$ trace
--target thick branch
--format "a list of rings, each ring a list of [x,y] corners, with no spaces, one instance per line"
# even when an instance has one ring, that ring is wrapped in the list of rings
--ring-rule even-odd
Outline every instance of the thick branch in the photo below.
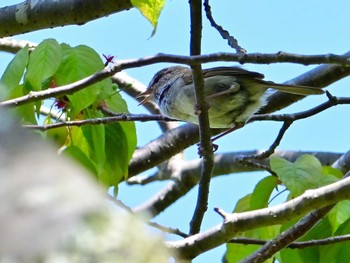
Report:
[[[49,0],[27,0],[23,2],[15,5],[0,8],[0,37],[8,36],[25,33],[42,29],[68,25],[81,25],[93,20],[132,8],[130,0],[76,0],[67,0],[63,1]]]

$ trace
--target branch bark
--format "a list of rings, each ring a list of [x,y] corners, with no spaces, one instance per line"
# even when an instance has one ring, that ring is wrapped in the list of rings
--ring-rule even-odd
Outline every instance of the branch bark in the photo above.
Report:
[[[0,37],[10,36],[48,28],[70,25],[82,25],[90,21],[122,11],[132,8],[130,0],[67,0],[63,1],[47,0],[27,0],[17,4],[0,8]]]

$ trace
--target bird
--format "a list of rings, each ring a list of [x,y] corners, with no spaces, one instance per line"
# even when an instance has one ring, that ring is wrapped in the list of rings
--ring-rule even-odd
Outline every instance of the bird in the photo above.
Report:
[[[267,94],[266,92],[269,88],[285,92],[304,96],[309,95],[324,94],[323,89],[306,86],[283,84],[278,84],[271,81],[263,80],[264,75],[260,73],[246,70],[242,68],[232,66],[230,67],[215,67],[202,70],[202,74],[204,82],[204,89],[206,100],[209,105],[209,122],[211,128],[231,128],[244,125],[258,110],[266,104]],[[156,73],[150,82],[146,91],[140,94],[139,97],[144,97],[140,104],[151,101],[157,104],[162,114],[171,118],[196,124],[198,125],[198,113],[195,109],[195,90],[191,68],[182,66],[173,66],[161,70]]]

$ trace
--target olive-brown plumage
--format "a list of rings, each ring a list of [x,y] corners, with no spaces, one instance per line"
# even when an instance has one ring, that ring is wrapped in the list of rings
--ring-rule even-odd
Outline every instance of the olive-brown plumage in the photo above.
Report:
[[[209,113],[210,126],[213,128],[231,128],[238,124],[243,124],[266,103],[266,90],[270,88],[294,94],[303,95],[321,94],[324,93],[321,89],[311,87],[294,85],[278,84],[268,81],[263,81],[264,75],[256,72],[249,71],[236,67],[217,67],[203,70],[204,88],[206,97],[210,106]],[[191,68],[178,66],[161,69],[152,79],[147,90],[140,96],[146,96],[142,103],[148,100],[155,102],[165,116],[193,123],[198,124],[198,117],[195,113],[195,90],[192,78],[192,73]]]

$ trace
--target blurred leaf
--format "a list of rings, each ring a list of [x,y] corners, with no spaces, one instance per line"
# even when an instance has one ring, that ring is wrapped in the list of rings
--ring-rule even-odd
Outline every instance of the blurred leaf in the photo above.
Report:
[[[267,207],[271,194],[276,186],[278,185],[278,178],[274,176],[268,176],[259,181],[257,185],[256,185],[251,197],[250,204],[251,209],[253,210]]]
[[[331,166],[323,166],[323,173],[326,174],[332,175],[338,178],[339,179],[340,179],[345,175],[338,169],[334,168]]]
[[[61,47],[56,40],[52,39],[47,39],[40,43],[29,56],[29,61],[25,77],[25,81],[28,82],[33,90],[42,90],[42,82],[48,78],[54,75],[60,65],[62,57],[61,51]]]
[[[11,61],[5,70],[5,71],[2,76],[0,81],[5,87],[5,94],[0,94],[0,96],[5,96],[3,97],[9,99],[14,97],[12,93],[13,93],[15,89],[20,89],[22,92],[23,88],[19,86],[19,84],[22,78],[26,67],[28,62],[28,46],[26,45],[25,47],[18,51],[14,58]]]
[[[89,47],[81,45],[73,48],[65,44],[62,44],[62,51],[63,55],[62,62],[54,77],[55,81],[58,86],[69,84],[89,76],[103,69],[104,65],[100,57],[94,50]],[[97,102],[101,93],[104,88],[112,85],[111,81],[110,79],[106,79],[68,96],[71,103],[72,109],[70,113],[70,117],[73,118],[83,110]]]
[[[29,103],[22,105],[14,108],[10,110],[13,114],[17,115],[20,120],[21,120],[22,124],[37,124],[37,121],[35,117],[34,108],[34,103]],[[11,95],[10,98],[14,98],[19,97],[25,95],[23,89],[23,85],[20,85],[11,91]]]
[[[89,157],[78,147],[73,145],[72,145],[65,148],[64,153],[72,157],[77,160],[77,161],[94,175],[97,177],[97,171],[95,166],[91,161]]]
[[[271,158],[270,163],[272,170],[276,172],[278,176],[291,193],[293,197],[299,196],[303,193],[308,189],[313,189],[328,184],[337,180],[338,179],[331,175],[324,175],[322,171],[322,166],[318,159],[311,155],[302,155],[293,163],[281,158],[275,157]]]
[[[68,129],[66,126],[62,126],[62,127],[55,128],[46,130],[45,133],[47,138],[53,141],[60,147],[65,144],[68,134]],[[43,123],[45,125],[49,125],[53,123],[51,118],[50,116],[46,116]]]
[[[152,25],[154,29],[152,33],[152,37],[155,34],[158,22],[158,19],[163,8],[165,3],[165,0],[131,0],[132,5],[138,9],[142,14]]]

